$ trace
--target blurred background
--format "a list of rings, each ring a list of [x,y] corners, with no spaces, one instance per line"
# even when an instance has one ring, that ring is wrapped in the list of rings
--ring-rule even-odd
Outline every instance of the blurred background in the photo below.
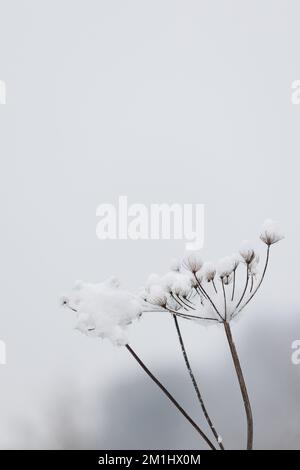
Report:
[[[96,236],[96,207],[102,203],[117,203],[119,195],[127,195],[130,203],[205,203],[205,258],[213,260],[237,250],[243,239],[257,240],[260,224],[269,217],[279,220],[287,238],[273,248],[270,268],[263,288],[232,328],[252,399],[255,427],[255,449],[298,449],[300,440],[300,366],[291,364],[292,342],[300,337],[299,296],[299,219],[298,198],[300,106],[291,104],[292,82],[300,78],[299,41],[299,2],[291,0],[158,0],[147,1],[129,0],[63,0],[41,1],[0,0],[0,79],[7,83],[7,103],[0,106],[1,280],[0,338],[7,344],[7,365],[0,365],[0,448],[43,449],[194,449],[206,447],[190,427],[125,351],[81,335],[73,330],[74,315],[60,308],[58,299],[78,279],[95,282],[116,274],[127,288],[137,290],[150,272],[165,273],[172,257],[182,255],[185,241],[99,241]],[[181,323],[185,340],[208,407],[227,448],[242,448],[245,443],[245,422],[243,406],[223,330]],[[171,319],[155,313],[134,324],[130,342],[143,359],[193,415],[203,423],[180,352]]]

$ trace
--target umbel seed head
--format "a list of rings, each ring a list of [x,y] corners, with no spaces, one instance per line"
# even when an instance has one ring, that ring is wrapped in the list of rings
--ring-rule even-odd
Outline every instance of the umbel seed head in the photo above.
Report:
[[[268,219],[264,222],[260,236],[260,238],[263,242],[269,246],[276,243],[284,238],[284,236],[280,230],[277,222],[274,221],[270,219]]]
[[[183,262],[184,267],[188,270],[192,272],[194,274],[201,269],[203,265],[203,261],[201,255],[199,251],[189,251],[185,256]]]
[[[244,241],[241,246],[240,250],[240,254],[241,256],[244,260],[246,264],[249,264],[254,260],[255,256],[255,252],[251,245],[250,245],[249,241]]]

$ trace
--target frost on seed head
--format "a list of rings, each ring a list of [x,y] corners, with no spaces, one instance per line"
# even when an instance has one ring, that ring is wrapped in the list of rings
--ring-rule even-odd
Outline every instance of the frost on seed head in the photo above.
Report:
[[[218,274],[221,279],[229,278],[232,273],[233,273],[234,267],[233,258],[229,256],[228,256],[219,260],[217,267]]]
[[[202,267],[203,263],[201,255],[199,251],[188,251],[185,256],[183,262],[183,264],[186,269],[190,271],[194,274],[199,271]]]
[[[260,234],[260,238],[263,242],[269,246],[276,243],[284,238],[284,236],[281,231],[279,227],[278,223],[270,219],[267,219],[264,223],[262,227],[262,230]]]
[[[204,279],[208,282],[210,282],[214,280],[216,273],[216,268],[214,264],[210,262],[205,262],[203,266],[201,271],[202,271]]]
[[[167,295],[165,291],[161,286],[162,285],[152,285],[150,289],[147,297],[147,301],[152,304],[158,306],[165,307],[167,303]]]
[[[64,298],[68,306],[76,312],[77,320],[75,328],[84,334],[91,336],[103,338],[108,338],[113,344],[120,345],[126,344],[127,340],[127,329],[130,324],[142,314],[142,303],[140,299],[127,291],[118,287],[119,283],[115,278],[111,278],[103,282],[95,284],[81,282],[80,288],[77,283],[69,296]]]
[[[245,262],[247,264],[251,263],[254,260],[255,256],[255,252],[252,246],[248,240],[243,241],[240,248],[240,252],[239,250],[241,256]]]

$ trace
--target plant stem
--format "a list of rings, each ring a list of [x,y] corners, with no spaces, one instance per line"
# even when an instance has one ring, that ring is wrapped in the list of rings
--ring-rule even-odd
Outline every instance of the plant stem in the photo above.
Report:
[[[226,296],[224,284],[224,279],[222,279],[222,288],[223,292],[224,304],[224,317],[226,323],[227,312],[227,309]]]
[[[232,302],[234,298],[235,289],[236,277],[236,270],[235,268],[233,275],[233,286],[231,300]]]
[[[224,319],[220,314],[214,303],[210,297],[207,293],[204,288],[200,283],[195,273],[194,276],[200,290],[200,291],[204,296],[211,304],[215,311],[222,321],[224,321]]]
[[[175,399],[162,384],[150,371],[130,346],[126,343],[126,348],[142,368],[147,374],[162,391],[175,406],[179,411],[189,422],[200,435],[212,450],[216,450],[216,448],[205,434],[187,413]]]
[[[239,301],[236,306],[235,309],[237,310],[243,299],[246,293],[249,281],[249,264],[247,264],[246,279],[246,281],[244,289]]]
[[[245,303],[244,303],[238,311],[239,312],[247,305],[257,292],[261,285],[264,279],[268,265],[269,261],[270,253],[270,246],[268,245],[267,249],[267,253],[265,263],[263,272],[260,280],[257,286],[252,293]]]
[[[216,439],[221,450],[225,450],[223,445],[222,442],[219,442],[219,435],[214,426],[209,416],[202,397],[196,380],[191,367],[190,364],[185,347],[177,318],[176,315],[172,315],[174,320],[177,333],[181,348],[184,360],[189,374],[197,396],[201,407],[206,420],[215,438]]]
[[[247,420],[247,450],[252,450],[253,446],[253,420],[251,406],[248,394],[246,385],[240,363],[238,355],[233,339],[230,326],[228,322],[224,322],[224,326],[226,335],[231,353],[235,369],[239,383],[245,409]]]

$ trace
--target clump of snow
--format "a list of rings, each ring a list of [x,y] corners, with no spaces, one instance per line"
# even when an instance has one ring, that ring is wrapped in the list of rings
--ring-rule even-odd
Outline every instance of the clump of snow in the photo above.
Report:
[[[270,219],[268,219],[264,222],[260,236],[260,239],[269,246],[276,243],[284,238],[284,236],[281,231],[279,227],[278,223]]]
[[[223,438],[219,435],[217,440],[220,445],[223,441]]]
[[[64,305],[68,304],[69,307],[76,312],[77,318],[76,329],[87,335],[102,338],[107,338],[117,345],[125,345],[127,342],[127,327],[137,318],[142,314],[142,301],[137,297],[125,290],[119,287],[119,281],[115,278],[111,278],[101,283],[93,284],[94,283],[77,282],[73,290],[69,296],[64,298]]]

